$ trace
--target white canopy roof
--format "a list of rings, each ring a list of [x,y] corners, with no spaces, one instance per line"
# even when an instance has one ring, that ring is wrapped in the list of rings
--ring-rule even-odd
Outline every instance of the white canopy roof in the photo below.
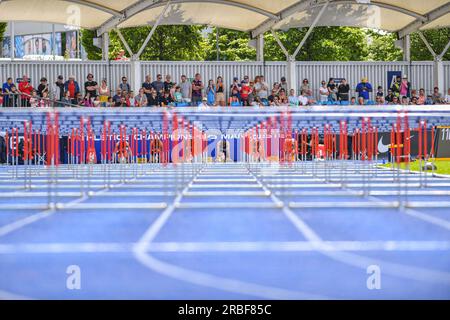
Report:
[[[180,24],[187,25],[202,24],[252,32],[253,37],[271,29],[284,29],[309,26],[321,7],[328,1],[330,3],[317,25],[322,26],[344,26],[367,27],[393,32],[398,32],[400,37],[417,30],[446,27],[450,27],[450,0],[170,0],[169,6],[160,24]],[[37,21],[79,26],[84,28],[97,29],[100,34],[117,27],[121,28],[154,24],[169,0],[6,0],[0,0],[0,21]]]

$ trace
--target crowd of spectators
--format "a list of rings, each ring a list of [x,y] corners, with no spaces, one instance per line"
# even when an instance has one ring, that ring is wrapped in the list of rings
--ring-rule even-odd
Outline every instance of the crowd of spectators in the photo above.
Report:
[[[414,89],[406,76],[398,77],[385,92],[383,87],[379,86],[375,89],[366,77],[353,88],[345,79],[335,79],[331,78],[327,81],[322,81],[318,89],[314,89],[307,78],[298,87],[298,92],[294,89],[290,89],[285,77],[270,86],[262,75],[251,79],[248,75],[240,79],[235,76],[230,85],[226,84],[221,76],[204,83],[200,74],[197,73],[192,80],[183,74],[178,82],[174,82],[170,75],[163,76],[159,73],[154,81],[149,74],[137,93],[133,92],[127,77],[123,76],[117,88],[110,88],[106,78],[98,84],[93,74],[88,74],[82,90],[80,85],[74,76],[70,76],[66,81],[63,76],[58,76],[55,82],[49,83],[46,77],[41,78],[37,88],[33,87],[28,76],[24,75],[15,84],[12,78],[8,78],[2,87],[1,104],[5,107],[50,107],[55,103],[60,106],[99,107],[159,107],[172,106],[177,107],[198,106],[202,107],[223,106],[251,106],[255,107],[272,106],[342,105],[419,105],[450,104],[450,88],[445,96],[441,94],[439,88],[434,88],[433,92],[428,94],[424,89]]]

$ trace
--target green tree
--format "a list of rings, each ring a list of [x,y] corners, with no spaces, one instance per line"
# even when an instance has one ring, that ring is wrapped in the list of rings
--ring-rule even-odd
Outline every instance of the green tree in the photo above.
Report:
[[[297,56],[297,60],[301,61],[305,60],[310,61],[339,61],[362,60],[367,57],[367,36],[362,29],[341,27],[318,27],[313,32]],[[254,60],[256,57],[256,50],[248,45],[250,40],[250,35],[247,33],[224,29],[220,29],[219,45],[220,51],[220,60],[242,61],[249,60]],[[297,46],[302,40],[308,29],[306,28],[292,29],[286,31],[277,31],[278,36],[289,52],[293,54]],[[271,32],[265,33],[265,60],[270,61],[285,61],[286,58]],[[216,60],[217,53],[216,48],[216,35],[215,30],[207,36],[207,43],[205,47],[207,60]]]
[[[427,30],[422,32],[428,41],[433,49],[437,54],[441,54],[444,48],[450,39],[450,28],[442,28],[444,29]],[[417,33],[411,34],[411,59],[414,61],[422,61],[433,60],[433,57],[422,40]],[[450,49],[444,56],[444,60],[450,60]]]
[[[219,59],[222,61],[251,61],[256,59],[256,49],[249,46],[250,34],[243,32],[226,29],[219,29]],[[204,46],[205,54],[205,60],[212,61],[217,60],[217,28],[213,28],[213,32],[209,33]]]
[[[102,58],[102,50],[93,44],[93,40],[96,35],[95,31],[91,30],[90,30],[85,29],[81,30],[81,41],[82,45],[85,49],[89,60],[101,60]]]
[[[368,60],[373,61],[401,61],[403,58],[403,51],[399,48],[395,46],[395,41],[398,39],[394,33],[382,34],[373,30],[367,30],[367,35],[369,36],[368,53]]]
[[[4,34],[6,30],[7,27],[7,23],[0,22],[0,57],[2,56],[3,52],[3,46]]]
[[[158,26],[150,41],[144,50],[140,58],[142,60],[172,60],[176,61],[185,60],[203,60],[204,56],[203,41],[201,33],[203,27],[197,26]],[[137,27],[122,29],[121,32],[128,43],[133,53],[137,53],[151,29],[151,27]],[[82,35],[82,42],[87,52],[89,59],[96,60],[101,59],[101,50],[93,45],[93,39],[95,36],[95,32],[87,30],[83,30]],[[116,32],[110,32],[110,58],[115,57],[119,51],[125,48]]]
[[[300,51],[296,58],[299,61],[355,61],[364,60],[367,56],[367,37],[362,29],[346,27],[317,27],[311,34]],[[297,47],[304,37],[308,29],[306,28],[292,29],[286,31],[278,31],[277,33],[280,39],[290,54],[293,54]],[[266,60],[272,59],[276,61],[286,59],[284,54],[271,33],[265,35],[266,45]]]

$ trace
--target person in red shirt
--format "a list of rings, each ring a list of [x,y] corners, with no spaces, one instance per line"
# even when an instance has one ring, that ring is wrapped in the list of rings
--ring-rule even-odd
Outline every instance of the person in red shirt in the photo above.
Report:
[[[22,80],[19,84],[19,91],[22,93],[21,98],[21,107],[30,107],[30,101],[31,95],[34,89],[30,83],[27,75],[23,75]]]
[[[248,97],[251,91],[251,88],[249,84],[249,77],[247,76],[245,76],[243,81],[241,83],[241,91],[240,93],[241,97],[241,101],[242,101],[244,106],[249,106],[248,99]]]
[[[68,81],[64,84],[64,89],[70,93],[70,98],[75,99],[76,95],[80,92],[80,88],[74,76],[70,76]]]

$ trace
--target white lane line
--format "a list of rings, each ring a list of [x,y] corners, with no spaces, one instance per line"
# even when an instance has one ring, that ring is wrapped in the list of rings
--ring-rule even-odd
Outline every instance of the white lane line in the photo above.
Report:
[[[165,252],[169,253],[188,252],[194,252],[198,253],[205,252],[211,253],[218,252],[306,252],[315,251],[319,249],[325,251],[361,251],[410,252],[450,251],[450,241],[320,241],[316,242],[306,241],[294,241],[292,242],[153,242],[146,246],[145,250],[149,253],[154,252]],[[0,244],[0,254],[41,254],[94,253],[131,253],[140,243],[102,243],[88,242],[86,243],[44,243],[10,244]]]
[[[20,295],[19,295],[12,293],[6,291],[0,290],[0,300],[32,300],[32,298],[27,297]]]
[[[164,226],[183,197],[183,193],[187,192],[192,184],[191,182],[175,200],[148,229],[141,238],[133,250],[136,258],[139,262],[151,270],[175,279],[197,285],[234,293],[268,299],[325,299],[326,297],[318,295],[293,291],[267,286],[226,278],[220,277],[205,273],[191,270],[167,263],[157,259],[148,253],[149,248],[152,244],[155,238]],[[200,174],[199,172],[192,181]]]
[[[385,261],[374,258],[370,258],[347,252],[326,250],[328,245],[316,247],[317,251],[339,262],[365,270],[371,265],[379,265],[382,269],[384,273],[402,278],[422,281],[443,284],[450,286],[450,273],[395,263]],[[313,243],[323,243],[323,241],[318,234],[301,219],[300,216],[293,213],[291,209],[287,207],[283,204],[283,211],[288,219],[305,238]],[[253,173],[249,169],[250,174],[256,177]],[[275,200],[282,201],[274,196]]]
[[[17,230],[51,216],[58,212],[60,212],[52,208],[15,221],[9,224],[0,227],[0,237],[5,236]],[[60,208],[58,209],[69,209],[74,207],[91,198],[83,194],[83,196],[68,203],[64,204],[59,204]],[[104,189],[90,193],[90,196],[96,196],[101,195],[109,191],[111,189]],[[139,177],[135,177],[129,181],[114,186],[119,187],[126,184],[131,182],[137,179]]]

